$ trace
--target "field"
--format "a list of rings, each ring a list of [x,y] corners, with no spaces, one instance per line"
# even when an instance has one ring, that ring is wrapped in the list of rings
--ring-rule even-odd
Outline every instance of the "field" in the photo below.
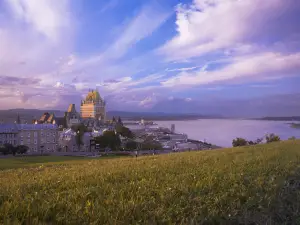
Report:
[[[21,168],[43,166],[52,166],[55,164],[63,164],[61,163],[75,164],[73,163],[79,164],[82,160],[86,161],[87,160],[99,160],[123,157],[128,157],[126,156],[117,156],[111,155],[113,156],[103,156],[100,158],[88,158],[84,157],[68,156],[42,156],[18,157],[0,158],[0,170],[11,169]]]
[[[16,168],[30,167],[42,165],[52,165],[55,163],[60,163],[68,161],[72,161],[76,160],[85,159],[85,158],[62,156],[64,157],[54,156],[33,156],[31,157],[16,157],[4,158],[0,158],[0,170]]]
[[[130,224],[300,224],[300,188],[298,184],[300,173],[300,140],[271,144],[210,151],[178,153],[168,155],[150,156],[134,158],[123,158],[95,160],[84,160],[48,163],[37,166],[29,163],[26,168],[0,170],[0,224]]]

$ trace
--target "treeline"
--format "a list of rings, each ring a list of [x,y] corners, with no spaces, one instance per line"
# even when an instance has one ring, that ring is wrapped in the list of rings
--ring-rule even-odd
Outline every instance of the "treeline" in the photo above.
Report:
[[[239,137],[232,141],[232,146],[235,147],[241,146],[254,145],[261,144],[263,142],[264,138],[260,138],[254,141],[250,140],[247,140],[243,138]],[[265,136],[266,143],[277,142],[281,140],[279,136],[274,134],[269,134]],[[293,137],[292,137],[288,139],[290,140],[294,140],[297,138]]]
[[[0,154],[5,155],[10,155],[10,154],[15,156],[17,154],[23,154],[27,153],[28,149],[29,149],[28,146],[22,145],[14,146],[11,144],[7,143],[2,146],[0,146]]]

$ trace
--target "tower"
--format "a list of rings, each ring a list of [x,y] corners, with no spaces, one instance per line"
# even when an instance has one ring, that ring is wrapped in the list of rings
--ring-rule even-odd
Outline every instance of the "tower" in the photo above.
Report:
[[[15,122],[17,124],[21,124],[21,120],[18,112],[17,117],[17,118]]]
[[[106,117],[106,113],[105,109],[106,105],[105,101],[102,99],[98,91],[96,90],[91,90],[87,95],[85,99],[86,100],[82,100],[81,105],[80,114],[81,112],[81,117],[84,119],[90,118],[104,121]]]
[[[175,124],[172,124],[171,127],[171,133],[174,134],[175,132]]]

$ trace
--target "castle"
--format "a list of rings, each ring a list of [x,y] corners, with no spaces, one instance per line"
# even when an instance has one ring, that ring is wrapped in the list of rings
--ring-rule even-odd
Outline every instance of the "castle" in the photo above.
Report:
[[[81,101],[80,114],[76,111],[75,106],[75,104],[70,104],[70,105],[67,112],[66,112],[64,117],[66,122],[65,127],[71,127],[80,123],[82,123],[87,126],[90,127],[99,127],[105,122],[106,118],[106,111],[105,107],[106,105],[105,101],[101,98],[99,92],[96,90],[91,90],[87,95],[85,99]]]
[[[85,100],[82,100],[80,109],[81,117],[81,118],[85,119],[89,119],[90,118],[102,121],[105,121],[106,117],[106,113],[105,108],[106,104],[102,98],[101,98],[99,93],[97,90],[93,90],[89,92],[86,97]]]

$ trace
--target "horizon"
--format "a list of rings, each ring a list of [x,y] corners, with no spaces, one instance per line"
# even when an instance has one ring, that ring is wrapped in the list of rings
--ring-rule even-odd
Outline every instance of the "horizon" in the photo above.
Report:
[[[117,0],[103,1],[64,0],[56,1],[51,0],[35,1],[18,0],[14,1],[4,0],[0,4],[0,110],[16,108],[48,110],[66,110],[69,104],[74,103],[78,108],[80,101],[87,93],[89,89],[97,89],[102,97],[107,101],[107,111],[167,113],[175,112],[182,114],[221,115],[225,117],[264,117],[295,116],[300,115],[300,73],[300,31],[299,24],[300,2],[289,0],[262,1],[258,0],[165,0],[125,1]]]

